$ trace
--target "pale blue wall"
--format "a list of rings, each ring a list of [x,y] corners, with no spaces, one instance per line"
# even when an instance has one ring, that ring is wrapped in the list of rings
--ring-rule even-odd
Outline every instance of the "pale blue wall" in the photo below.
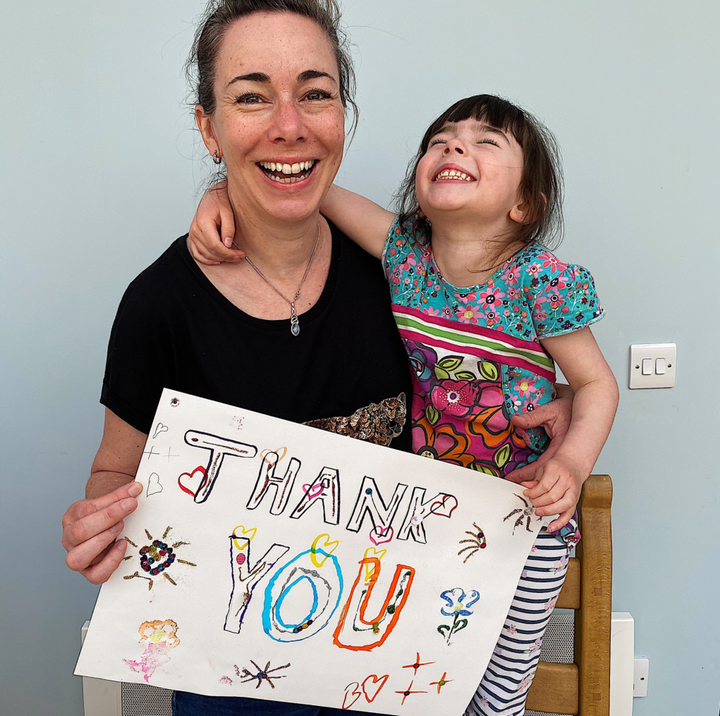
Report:
[[[499,92],[537,113],[557,135],[564,151],[567,189],[567,237],[560,256],[592,267],[609,317],[595,331],[622,387],[627,383],[627,348],[632,342],[677,342],[678,386],[670,391],[622,391],[617,427],[597,467],[614,475],[615,610],[630,611],[636,619],[636,654],[650,658],[649,697],[635,702],[635,716],[716,715],[720,696],[719,632],[712,608],[720,590],[717,551],[720,540],[720,481],[716,467],[719,339],[710,266],[720,262],[716,168],[720,165],[719,6],[709,2],[518,0],[500,3],[470,0],[344,0],[345,15],[356,49],[362,121],[339,178],[347,185],[385,203],[430,119],[454,100],[478,92]],[[102,413],[98,400],[108,333],[119,297],[129,280],[187,228],[206,169],[192,158],[199,153],[187,110],[181,64],[191,43],[191,25],[203,4],[200,0],[7,2],[0,19],[0,97],[0,203],[2,218],[1,390],[3,475],[0,634],[0,714],[78,716],[81,708],[80,682],[72,674],[82,621],[90,614],[96,591],[64,567],[58,524],[65,507],[80,495],[100,435]]]

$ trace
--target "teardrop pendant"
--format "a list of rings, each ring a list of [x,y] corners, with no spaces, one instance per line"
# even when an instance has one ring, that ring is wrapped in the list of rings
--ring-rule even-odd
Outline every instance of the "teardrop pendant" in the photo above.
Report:
[[[294,301],[291,305],[291,315],[290,319],[291,325],[291,332],[293,336],[298,336],[300,331],[299,320],[295,308]]]

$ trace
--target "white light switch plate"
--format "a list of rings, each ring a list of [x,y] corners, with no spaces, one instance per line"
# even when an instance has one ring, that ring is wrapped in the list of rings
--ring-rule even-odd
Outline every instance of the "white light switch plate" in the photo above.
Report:
[[[676,343],[663,343],[661,344],[639,344],[630,346],[629,389],[666,388],[670,388],[675,385],[676,365]],[[644,366],[650,366],[650,372],[643,370],[643,360],[647,361]]]

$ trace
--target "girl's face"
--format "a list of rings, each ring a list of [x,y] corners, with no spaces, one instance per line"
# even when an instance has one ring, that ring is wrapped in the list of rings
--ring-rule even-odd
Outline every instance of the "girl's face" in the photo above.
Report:
[[[493,127],[474,118],[454,123],[448,123],[431,138],[427,151],[418,164],[416,176],[416,191],[419,205],[431,222],[446,219],[472,221],[481,229],[505,232],[524,220],[522,201],[519,191],[523,168],[523,151],[511,133]]]

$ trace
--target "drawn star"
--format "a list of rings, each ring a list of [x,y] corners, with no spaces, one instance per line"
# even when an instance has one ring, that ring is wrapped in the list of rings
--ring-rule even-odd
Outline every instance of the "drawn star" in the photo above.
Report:
[[[407,689],[403,691],[397,691],[394,693],[402,694],[403,696],[401,703],[401,705],[404,705],[405,700],[408,696],[412,694],[423,693],[428,693],[425,691],[413,691],[412,688],[414,682],[412,682]]]
[[[454,680],[446,679],[447,674],[445,671],[442,676],[439,680],[435,682],[431,682],[430,685],[436,685],[438,695],[440,692],[442,687]]]
[[[401,668],[414,668],[414,676],[417,675],[417,671],[421,666],[428,665],[435,663],[436,662],[428,662],[420,663],[420,657],[419,652],[416,652],[416,660],[413,664],[405,665]]]

